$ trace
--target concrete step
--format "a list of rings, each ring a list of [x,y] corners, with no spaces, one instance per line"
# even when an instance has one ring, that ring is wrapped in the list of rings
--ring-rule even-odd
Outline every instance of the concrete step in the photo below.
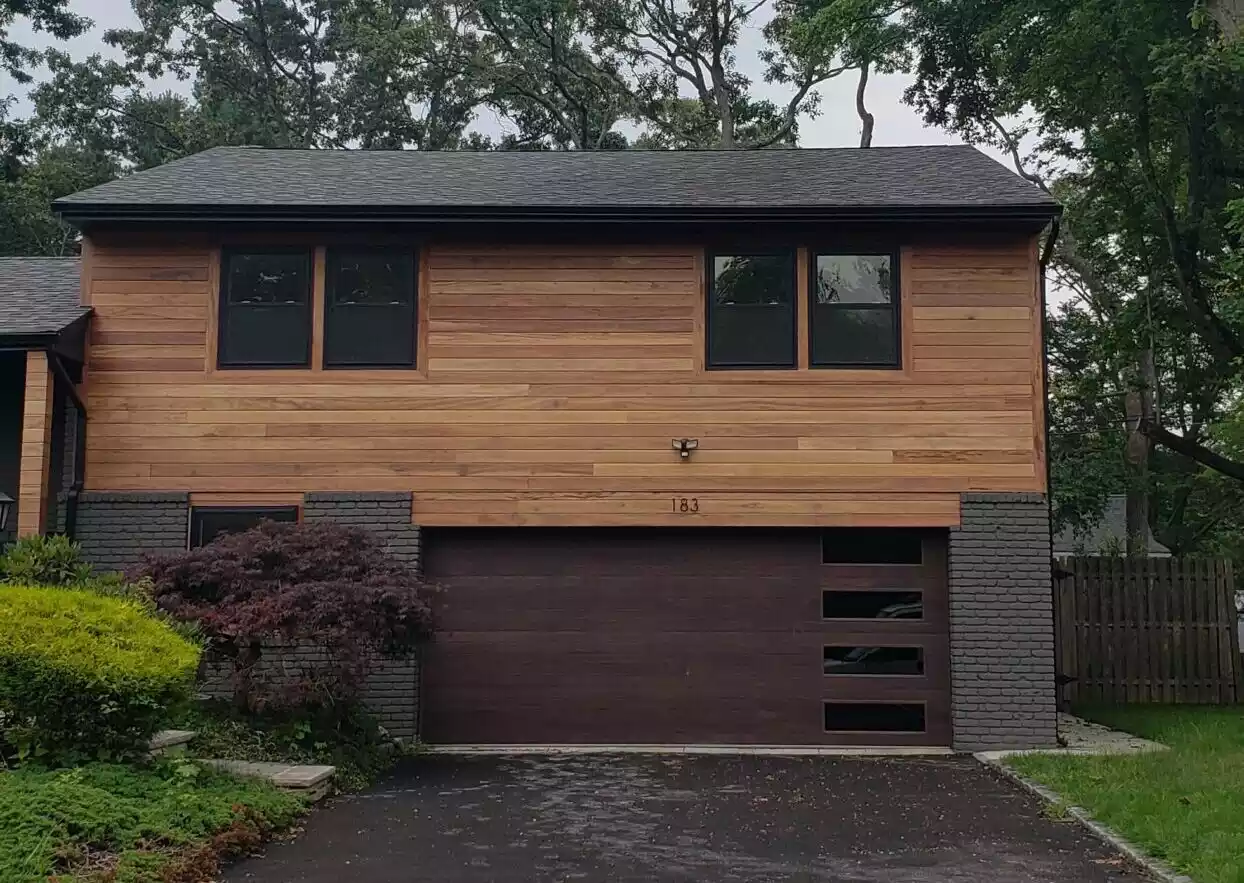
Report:
[[[297,765],[274,762],[255,762],[213,759],[199,759],[202,763],[224,772],[243,777],[265,779],[280,788],[302,795],[312,802],[320,800],[331,791],[335,767],[328,765]]]
[[[193,731],[185,730],[166,730],[158,732],[149,742],[149,755],[153,757],[185,754],[188,745],[197,734]]]

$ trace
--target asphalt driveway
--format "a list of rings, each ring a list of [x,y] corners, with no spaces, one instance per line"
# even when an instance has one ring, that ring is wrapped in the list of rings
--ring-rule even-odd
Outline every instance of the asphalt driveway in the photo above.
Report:
[[[566,881],[660,883],[667,881],[795,881],[817,883],[1094,883],[1145,879],[1075,825],[1046,817],[1040,803],[989,769],[967,758],[907,758],[897,759],[579,755],[559,757],[430,758],[414,762],[369,793],[338,798],[312,815],[302,836],[232,868],[226,880],[271,883],[489,883],[493,881]]]

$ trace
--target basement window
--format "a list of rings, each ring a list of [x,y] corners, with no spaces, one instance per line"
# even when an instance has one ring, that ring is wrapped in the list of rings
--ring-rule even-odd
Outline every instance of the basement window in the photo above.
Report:
[[[708,368],[792,368],[796,367],[795,260],[793,252],[710,254],[708,260],[710,270],[706,309],[707,363]]]
[[[257,506],[253,507],[193,507],[191,511],[190,532],[190,548],[205,546],[223,534],[245,532],[264,521],[295,522],[299,521],[299,506]]]
[[[309,249],[230,250],[222,254],[218,352],[218,366],[223,367],[307,367],[310,362],[312,257]]]
[[[416,255],[410,249],[328,249],[326,257],[324,367],[414,367],[416,358]]]

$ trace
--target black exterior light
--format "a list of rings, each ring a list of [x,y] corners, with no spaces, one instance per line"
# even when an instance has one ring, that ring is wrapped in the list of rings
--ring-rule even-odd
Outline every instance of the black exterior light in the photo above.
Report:
[[[688,459],[691,453],[698,448],[698,439],[693,439],[684,438],[680,439],[671,439],[671,447],[678,452],[681,459]]]
[[[0,534],[6,533],[11,513],[13,509],[14,499],[2,491],[0,491]]]

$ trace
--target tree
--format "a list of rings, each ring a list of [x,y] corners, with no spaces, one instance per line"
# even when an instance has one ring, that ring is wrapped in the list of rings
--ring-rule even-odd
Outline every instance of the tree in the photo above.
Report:
[[[1128,0],[1106,3],[1095,0],[920,0],[904,16],[916,59],[916,82],[907,96],[929,122],[1008,152],[1022,176],[1063,196],[1069,207],[1053,264],[1057,280],[1078,294],[1081,316],[1063,315],[1050,322],[1049,337],[1056,356],[1079,355],[1052,367],[1052,407],[1070,422],[1052,431],[1069,433],[1067,445],[1055,445],[1055,495],[1082,502],[1111,488],[1144,498],[1155,533],[1175,549],[1187,549],[1207,536],[1191,513],[1208,471],[1244,478],[1244,465],[1228,457],[1214,428],[1241,387],[1241,290],[1224,259],[1240,242],[1229,223],[1232,202],[1244,193],[1244,54],[1192,0]],[[1090,456],[1086,438],[1101,450]],[[1035,141],[1035,158],[1023,148]]]
[[[28,69],[40,62],[42,53],[21,45],[10,39],[10,29],[18,19],[22,19],[34,30],[48,33],[61,41],[83,34],[91,24],[90,20],[68,11],[68,0],[0,0],[0,68],[17,83],[26,84],[33,81]]]
[[[540,146],[580,150],[626,148],[626,138],[614,129],[619,122],[635,114],[635,102],[616,53],[598,51],[587,36],[588,20],[581,0],[479,0],[478,8],[492,65],[490,103],[519,127],[510,147]]]
[[[725,149],[794,146],[799,115],[817,113],[819,97],[814,88],[848,69],[837,58],[839,46],[804,38],[794,19],[795,6],[781,1],[764,33],[770,44],[761,56],[767,81],[787,85],[791,94],[782,105],[749,97],[750,80],[738,70],[737,51],[740,33],[768,0],[592,0],[591,31],[598,52],[610,54],[624,61],[638,100],[638,118],[651,129],[651,145],[679,147],[706,146],[711,132],[713,145]],[[694,105],[685,100],[684,90],[691,93]]]

